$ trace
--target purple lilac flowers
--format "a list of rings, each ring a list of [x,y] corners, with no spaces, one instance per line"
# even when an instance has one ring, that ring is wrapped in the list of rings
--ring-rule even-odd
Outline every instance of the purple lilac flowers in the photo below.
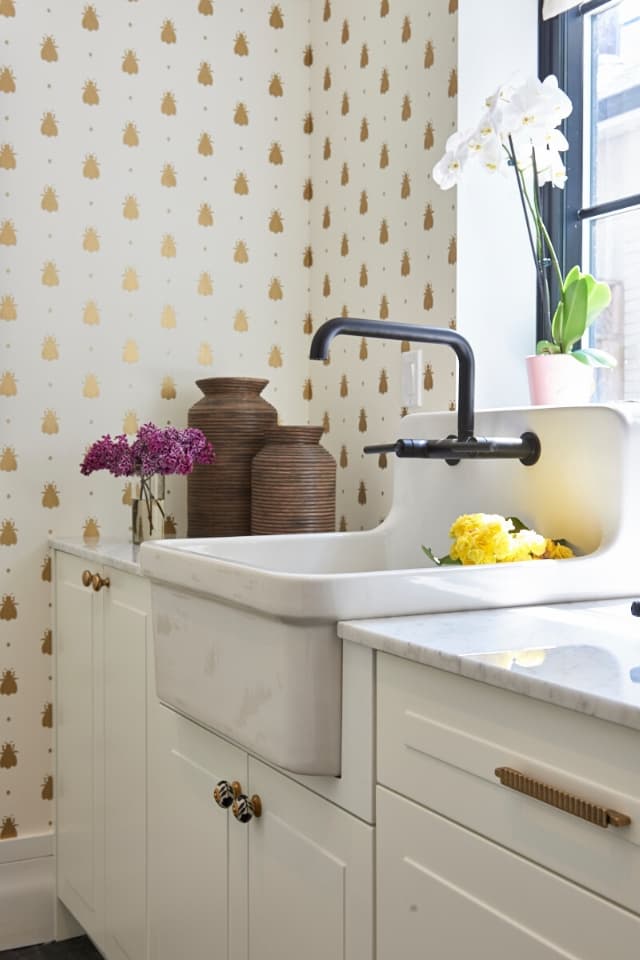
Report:
[[[215,454],[212,446],[201,431],[195,428],[177,429],[172,427],[160,428],[149,422],[138,429],[135,440],[130,444],[125,434],[111,438],[110,434],[104,436],[89,448],[80,466],[81,474],[88,475],[103,468],[116,476],[139,476],[144,479],[156,474],[190,474],[195,464],[212,464],[215,460]]]

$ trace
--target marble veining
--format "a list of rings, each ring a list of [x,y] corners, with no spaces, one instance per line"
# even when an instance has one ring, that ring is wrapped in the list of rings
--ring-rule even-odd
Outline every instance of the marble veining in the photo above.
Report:
[[[341,638],[388,653],[555,704],[560,706],[640,730],[640,620],[630,615],[630,600],[583,602],[344,622],[337,624]]]
[[[94,544],[88,543],[79,537],[67,538],[51,537],[48,544],[52,549],[71,554],[94,564],[106,564],[115,569],[140,576],[142,575],[138,559],[139,547],[127,541],[102,539]]]

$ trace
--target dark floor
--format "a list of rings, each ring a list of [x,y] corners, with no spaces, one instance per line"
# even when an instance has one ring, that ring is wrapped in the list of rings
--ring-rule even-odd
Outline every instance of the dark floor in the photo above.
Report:
[[[101,955],[87,937],[79,937],[55,943],[44,944],[5,951],[0,951],[0,960],[102,960]]]

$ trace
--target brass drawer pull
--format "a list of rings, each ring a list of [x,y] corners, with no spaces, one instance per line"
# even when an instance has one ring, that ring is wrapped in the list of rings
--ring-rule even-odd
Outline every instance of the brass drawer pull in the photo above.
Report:
[[[628,826],[631,822],[631,817],[618,812],[581,799],[573,795],[531,778],[516,770],[508,767],[497,767],[495,773],[502,785],[571,814],[603,828],[610,826],[619,827]]]
[[[81,578],[83,586],[88,587],[92,586],[93,579],[93,575],[89,569],[85,569],[82,574]]]

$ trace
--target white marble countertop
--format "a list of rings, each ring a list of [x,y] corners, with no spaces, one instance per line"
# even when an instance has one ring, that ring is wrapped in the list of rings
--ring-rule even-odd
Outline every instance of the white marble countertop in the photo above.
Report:
[[[631,616],[630,599],[559,604],[370,620],[346,621],[338,624],[338,633],[342,638],[395,655],[640,730],[640,619]]]
[[[94,543],[88,542],[79,537],[70,538],[50,537],[49,542],[50,547],[71,554],[95,564],[107,564],[116,569],[136,575],[141,575],[140,566],[138,560],[139,547],[127,541],[102,539]]]

